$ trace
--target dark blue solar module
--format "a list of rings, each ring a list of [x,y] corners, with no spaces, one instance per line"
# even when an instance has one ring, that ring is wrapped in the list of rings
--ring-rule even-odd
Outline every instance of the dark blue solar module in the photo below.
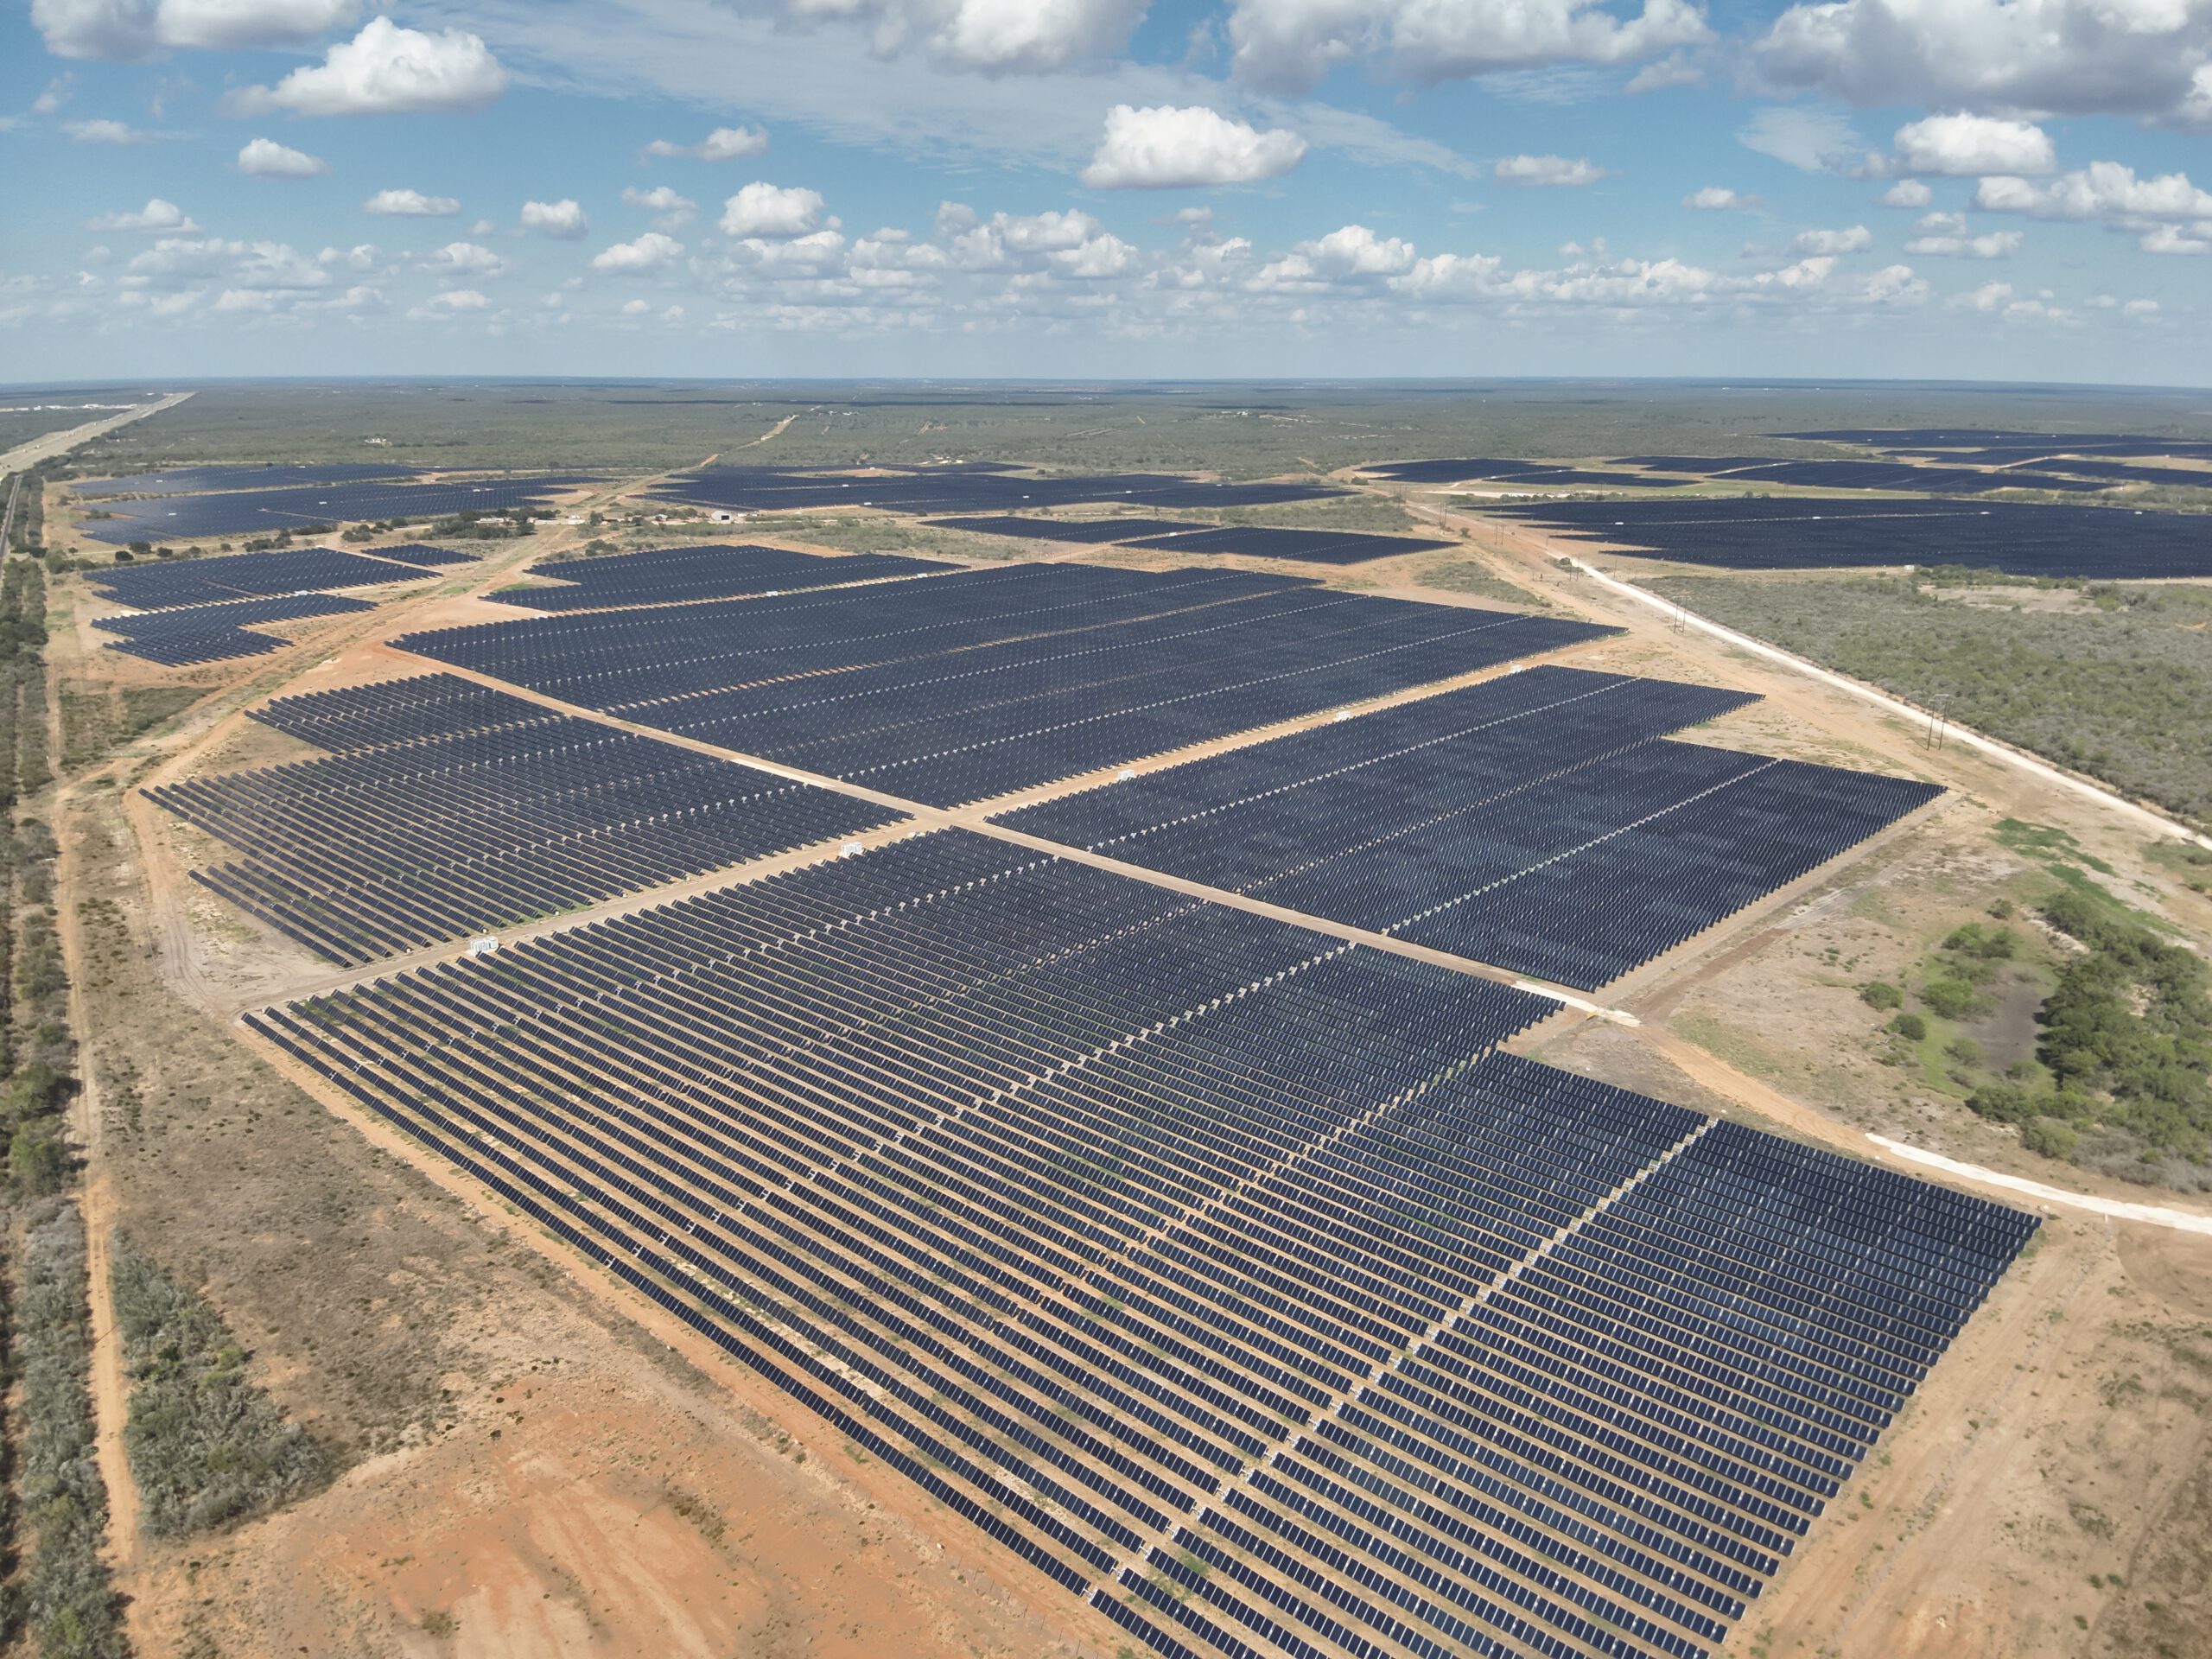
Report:
[[[1135,541],[1130,544],[1144,549],[1205,556],[1241,556],[1335,565],[1367,563],[1376,559],[1457,546],[1457,543],[1444,539],[1282,528],[1236,526],[1212,528],[1192,526],[1160,537]]]
[[[1995,472],[1862,461],[1770,461],[1732,468],[1725,475],[1730,483],[1773,483],[1801,487],[1889,491],[1950,495],[1978,494],[2006,488],[2088,493],[2105,486],[2091,481],[2016,472]]]
[[[986,513],[1030,511],[1065,505],[1114,503],[1163,507],[1231,507],[1318,499],[1346,493],[1333,486],[1299,482],[1217,483],[1154,474],[1036,478],[971,468],[867,475],[798,473],[769,467],[719,467],[673,478],[646,493],[689,505],[748,512],[773,512],[839,506],[867,507],[906,512]]]
[[[946,573],[962,568],[942,561],[870,554],[831,557],[759,545],[689,544],[534,566],[530,573],[563,586],[509,588],[488,596],[502,603],[543,612],[605,609],[813,589],[866,582]]]
[[[2212,576],[2212,517],[2110,507],[1928,501],[1745,498],[1733,499],[1489,505],[1484,511],[1542,526],[1548,533],[1608,546],[1611,550],[1735,569],[1781,569],[1949,565],[1994,569],[2024,576],[2145,579]]]
[[[456,730],[452,702],[427,705],[420,683],[406,680],[344,693],[352,718],[345,753],[149,791],[150,798],[248,855],[243,861],[195,874],[209,887],[332,962],[355,964],[896,822],[897,812],[589,721],[556,716],[518,697],[478,704],[476,728]],[[270,721],[305,736],[318,725],[287,712]],[[369,723],[381,720],[385,741],[372,747],[358,741]]]
[[[111,502],[104,510],[108,516],[86,521],[79,529],[87,537],[119,543],[140,540],[170,543],[334,525],[355,521],[442,517],[470,511],[493,512],[544,506],[555,495],[594,480],[570,474],[430,483],[372,482],[251,490]]]
[[[402,543],[367,548],[362,550],[375,556],[421,566],[454,565],[477,562],[481,556],[479,553],[419,543]]]
[[[105,649],[174,668],[270,653],[283,648],[291,641],[235,627],[209,625],[194,630],[137,637],[105,643]]]
[[[1473,480],[1499,481],[1541,487],[1630,488],[1673,487],[1675,480],[1649,479],[1638,474],[1585,469],[1557,463],[1500,459],[1446,459],[1384,462],[1364,467],[1360,470],[1395,481],[1421,484],[1447,484]]]
[[[245,631],[256,625],[369,611],[375,607],[366,601],[324,593],[308,593],[194,605],[94,619],[94,628],[124,636],[105,648],[168,666],[181,666],[266,654],[292,643],[287,639]]]
[[[2212,440],[2105,433],[2053,433],[2005,429],[1847,429],[1776,434],[1779,437],[1857,444],[1893,450],[1930,448],[1957,449],[1971,448],[2034,448],[2042,454],[2113,452],[2145,454],[2212,453]]]
[[[1792,880],[1941,793],[1935,786],[1656,740],[1752,702],[1743,693],[1543,666],[1008,813],[1007,828],[1108,854],[1130,863],[1586,989],[1612,980]]]
[[[311,593],[221,602],[172,609],[117,614],[94,619],[94,628],[137,639],[366,611],[375,608],[370,601],[334,594]]]
[[[1657,1655],[1698,1659],[1725,1637],[2033,1232],[2033,1217],[1494,1052],[1548,1005],[1502,987],[953,830],[246,1016],[247,1026],[819,1414],[830,1433],[902,1474],[1163,1654]]]
[[[2212,469],[2159,467],[2117,461],[2090,460],[2054,459],[2039,462],[2044,471],[2080,475],[2084,478],[2116,482],[2139,482],[2170,486],[2212,488]],[[2208,448],[2208,457],[2212,459],[2212,448]]]
[[[435,573],[430,569],[323,548],[308,548],[193,559],[167,560],[96,569],[86,574],[86,582],[105,598],[143,611],[195,606],[250,596],[268,596],[425,580]]]
[[[1007,516],[941,518],[931,522],[935,526],[976,533],[1027,539],[1039,539],[1084,544],[1109,543],[1206,527],[1194,522],[1141,518],[1080,520],[1053,519]]]
[[[247,711],[250,718],[334,753],[352,753],[567,720],[566,713],[454,675],[438,673],[418,677],[283,696]]]
[[[852,590],[850,604],[763,613],[753,603],[656,616],[665,628],[582,635],[548,625],[532,634],[474,629],[406,637],[402,647],[716,746],[939,806],[984,798],[1602,637],[1610,630],[1559,619],[1378,599],[1299,584],[1209,582],[1196,572],[1141,573],[1049,565],[1034,576],[992,571]],[[793,617],[820,645],[812,652],[778,636]]]
[[[169,495],[261,488],[281,488],[321,484],[358,483],[412,478],[423,469],[406,466],[364,463],[334,463],[325,465],[226,465],[188,467],[90,481],[70,480],[67,489],[84,499],[99,499],[118,495]]]

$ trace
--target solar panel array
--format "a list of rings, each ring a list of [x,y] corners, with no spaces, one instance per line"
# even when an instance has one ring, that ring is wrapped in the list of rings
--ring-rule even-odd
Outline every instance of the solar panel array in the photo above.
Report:
[[[1555,667],[1540,667],[1007,813],[1006,826],[1185,879],[1575,987],[1592,989],[1661,955],[1940,795],[1934,785],[1657,740],[1755,700],[1740,693]]]
[[[249,1015],[247,1025],[819,1414],[837,1432],[1166,1653],[1700,1655],[1718,1641],[1853,1469],[2033,1230],[2031,1217],[1492,1052],[1548,1006],[1510,989],[955,830]]]
[[[697,506],[746,512],[778,512],[849,505],[920,513],[994,513],[1109,502],[1164,508],[1248,506],[1325,499],[1346,493],[1332,486],[1299,482],[1209,483],[1169,474],[1131,474],[1101,476],[1027,477],[985,468],[893,468],[866,475],[806,473],[763,467],[715,467],[670,479],[645,493],[657,498]]]
[[[100,568],[86,573],[86,582],[108,600],[141,610],[156,610],[206,604],[244,597],[283,595],[308,591],[325,591],[427,579],[436,573],[423,566],[319,547]]]
[[[67,488],[82,499],[103,499],[120,495],[168,495],[325,484],[358,483],[412,478],[420,469],[401,465],[364,463],[334,463],[276,466],[221,465],[187,467],[91,481],[71,481]]]
[[[2081,492],[2094,491],[2107,486],[2095,481],[2018,472],[2001,472],[1866,461],[1782,461],[1734,458],[1692,463],[1691,457],[1652,458],[1681,464],[1669,469],[1697,472],[1732,483],[1771,483],[1802,487],[1905,492],[1939,494],[1975,494],[2008,488]]]
[[[1112,543],[1203,527],[1190,521],[1137,518],[1074,520],[1002,515],[944,518],[931,521],[931,525],[973,533],[1086,544]]]
[[[476,553],[443,546],[410,542],[369,548],[363,550],[375,556],[421,566],[448,566],[477,562],[480,556]]]
[[[1212,529],[1194,527],[1130,543],[1141,548],[1185,554],[1241,556],[1335,565],[1366,563],[1381,558],[1456,546],[1453,541],[1400,536],[1268,527],[1230,526]]]
[[[2212,488],[2212,469],[2159,467],[2118,461],[2094,460],[2052,459],[2041,463],[2048,471],[2081,475],[2085,478],[2117,482],[2139,482],[2161,486]],[[2212,459],[2212,451],[2208,451],[2207,459]]]
[[[2145,579],[2212,576],[2212,518],[2170,512],[2049,505],[1748,498],[1724,499],[1491,505],[1484,512],[1541,525],[1552,534],[1610,546],[1613,550],[1735,569],[1783,569],[1953,564],[2028,576]]]
[[[481,480],[423,483],[375,480],[164,496],[142,500],[112,501],[103,510],[110,516],[86,521],[78,527],[81,535],[111,543],[191,541],[359,521],[441,517],[468,512],[501,512],[518,508],[542,508],[559,493],[595,480],[578,474],[552,474]]]
[[[1052,564],[947,575],[925,582],[626,616],[557,619],[405,636],[399,646],[645,725],[941,807],[982,799],[1602,637],[1611,630],[1565,620],[1377,599],[1264,576],[1185,571],[1148,573]]]
[[[2024,450],[2037,455],[2096,454],[2195,455],[2212,458],[2212,439],[2104,433],[2042,433],[1999,429],[1842,429],[1771,435],[1781,437],[1865,445],[1902,453],[1924,449],[1977,451]]]
[[[266,722],[311,741],[330,734],[345,747],[333,756],[153,789],[148,797],[247,856],[194,875],[210,888],[328,960],[352,965],[894,823],[897,812],[592,721],[552,715],[536,703],[441,676],[282,699],[262,713]]]
[[[943,561],[874,554],[829,557],[759,545],[688,544],[535,566],[531,573],[563,586],[507,588],[489,596],[500,602],[541,612],[614,608],[800,590],[892,578],[938,574],[960,568]]]
[[[169,666],[181,666],[263,654],[283,648],[291,640],[246,631],[255,625],[368,611],[375,608],[369,601],[327,593],[222,602],[94,619],[94,628],[124,636],[105,648]]]
[[[1446,458],[1383,463],[1364,467],[1360,470],[1398,482],[1442,485],[1473,480],[1497,481],[1541,487],[1648,488],[1673,486],[1675,480],[1653,479],[1638,474],[1587,469],[1541,461],[1481,458],[1453,459]]]

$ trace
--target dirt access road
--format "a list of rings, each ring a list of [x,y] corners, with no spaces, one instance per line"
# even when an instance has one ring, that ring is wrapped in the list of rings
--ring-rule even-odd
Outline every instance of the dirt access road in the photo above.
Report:
[[[41,435],[0,454],[0,474],[28,468],[65,454],[86,442],[124,425],[180,404],[194,394],[188,391],[170,394],[157,401],[73,428]]]

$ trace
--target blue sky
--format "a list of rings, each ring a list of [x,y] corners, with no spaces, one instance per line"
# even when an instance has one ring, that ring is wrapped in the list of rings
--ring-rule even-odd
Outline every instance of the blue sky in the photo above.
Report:
[[[1710,0],[426,0],[389,13],[339,0],[0,0],[0,379],[347,374],[1186,376],[1722,374],[2212,384],[2212,0],[1840,0],[1791,6]]]

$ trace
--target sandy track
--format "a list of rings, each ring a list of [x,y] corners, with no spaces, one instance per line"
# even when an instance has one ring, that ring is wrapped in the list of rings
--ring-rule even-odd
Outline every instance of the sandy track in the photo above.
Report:
[[[75,427],[41,435],[0,454],[0,474],[26,468],[64,454],[88,440],[181,404],[194,394],[187,391],[170,394],[156,402]]]

